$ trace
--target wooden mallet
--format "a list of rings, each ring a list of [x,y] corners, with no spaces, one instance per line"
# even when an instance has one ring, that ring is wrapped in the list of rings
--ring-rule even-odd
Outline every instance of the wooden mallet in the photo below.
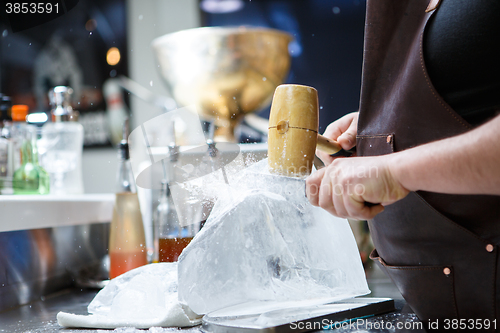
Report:
[[[268,138],[268,161],[270,172],[276,174],[299,177],[306,176],[311,173],[316,148],[331,155],[348,155],[337,142],[318,134],[319,118],[318,95],[316,89],[309,86],[286,84],[277,87],[275,91],[270,112]]]

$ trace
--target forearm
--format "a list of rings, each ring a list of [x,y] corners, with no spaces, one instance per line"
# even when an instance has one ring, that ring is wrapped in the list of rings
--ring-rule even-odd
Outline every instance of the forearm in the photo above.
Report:
[[[489,122],[473,130],[458,136],[434,142],[393,154],[389,165],[390,171],[394,177],[402,186],[411,191],[421,190],[444,193],[457,194],[493,194],[500,195],[500,115]]]

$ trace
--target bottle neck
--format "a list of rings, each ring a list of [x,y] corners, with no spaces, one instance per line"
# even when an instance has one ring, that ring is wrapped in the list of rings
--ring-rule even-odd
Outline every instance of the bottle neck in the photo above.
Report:
[[[25,126],[22,130],[22,134],[23,138],[21,150],[21,160],[22,164],[32,163],[33,164],[38,164],[38,154],[36,142],[36,134],[35,129]]]
[[[116,193],[137,193],[135,182],[132,171],[131,164],[129,159],[120,159],[118,167],[118,174],[116,188]]]
[[[118,179],[116,189],[116,193],[136,193],[136,186],[132,171],[130,160],[129,149],[128,143],[126,139],[128,136],[128,129],[124,129],[124,136],[123,140],[119,143],[118,148],[119,169],[118,170]],[[128,125],[127,121],[125,127]]]
[[[56,115],[52,114],[52,122],[69,122],[71,119],[70,115],[66,114],[62,115]]]
[[[162,180],[161,183],[160,198],[166,198],[170,196],[170,190],[168,182],[166,180]]]
[[[163,180],[161,185],[161,189],[159,198],[159,202],[160,204],[169,205],[171,209],[175,209],[173,202],[169,183],[164,180]]]
[[[56,105],[56,106],[51,112],[52,118],[52,122],[65,122],[70,121],[71,115],[72,110],[70,106],[65,106],[61,104],[60,105]]]

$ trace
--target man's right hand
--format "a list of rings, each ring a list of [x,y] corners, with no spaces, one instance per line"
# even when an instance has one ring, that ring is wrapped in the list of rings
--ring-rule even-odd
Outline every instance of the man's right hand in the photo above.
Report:
[[[358,118],[359,112],[352,112],[335,121],[328,125],[323,135],[328,138],[337,141],[341,145],[344,150],[349,150],[353,148],[356,144],[357,128]],[[316,154],[323,162],[326,166],[332,163],[335,158],[321,151],[317,151]]]

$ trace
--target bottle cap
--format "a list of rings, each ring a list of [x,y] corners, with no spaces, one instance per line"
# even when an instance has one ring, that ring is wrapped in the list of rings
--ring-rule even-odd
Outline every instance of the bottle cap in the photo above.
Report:
[[[19,121],[23,122],[26,121],[26,116],[28,115],[29,107],[26,105],[13,105],[11,110],[12,120],[15,121]]]

